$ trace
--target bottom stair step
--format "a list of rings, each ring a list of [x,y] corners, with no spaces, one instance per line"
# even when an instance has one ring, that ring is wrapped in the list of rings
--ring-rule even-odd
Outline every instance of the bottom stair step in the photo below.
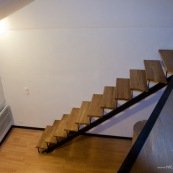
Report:
[[[47,143],[46,144],[45,140],[50,134],[53,128],[52,126],[47,126],[43,132],[41,137],[40,138],[40,139],[36,147],[36,148],[40,149],[44,149],[43,150],[48,148]]]

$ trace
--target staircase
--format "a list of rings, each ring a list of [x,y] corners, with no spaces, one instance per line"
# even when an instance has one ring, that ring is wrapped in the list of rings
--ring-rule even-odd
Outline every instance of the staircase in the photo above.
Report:
[[[84,133],[94,127],[109,119],[117,114],[152,94],[167,85],[172,76],[168,77],[168,73],[173,75],[173,50],[159,50],[160,55],[164,66],[164,70],[163,70],[161,62],[158,60],[144,60],[144,64],[145,70],[135,69],[130,69],[130,79],[126,78],[116,78],[116,86],[105,86],[103,94],[93,94],[91,101],[83,101],[80,108],[72,108],[70,115],[64,114],[61,120],[55,120],[52,126],[47,126],[43,132],[36,147],[39,153],[46,152],[50,152],[69,141],[78,136]],[[127,101],[123,104],[118,107],[118,100],[122,100]],[[134,97],[133,91],[139,91],[142,93]],[[113,110],[104,115],[104,109],[111,109]],[[158,83],[151,87],[150,87],[150,82]],[[165,69],[166,74],[163,73]]]

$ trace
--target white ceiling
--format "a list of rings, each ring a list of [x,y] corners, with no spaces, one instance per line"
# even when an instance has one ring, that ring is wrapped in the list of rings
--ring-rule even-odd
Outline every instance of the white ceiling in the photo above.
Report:
[[[0,20],[6,17],[12,13],[27,5],[31,2],[35,0],[0,0]]]

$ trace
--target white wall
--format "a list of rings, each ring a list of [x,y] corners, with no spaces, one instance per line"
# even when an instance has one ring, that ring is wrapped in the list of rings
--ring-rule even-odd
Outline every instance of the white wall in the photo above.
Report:
[[[12,110],[14,117],[15,125],[21,125],[39,127],[44,127],[48,124],[52,124],[55,119],[60,119],[63,113],[70,113],[72,107],[80,107],[82,100],[91,100],[92,93],[102,93],[105,85],[115,85],[116,77],[129,77],[129,69],[133,68],[144,69],[143,62],[144,59],[160,59],[157,49],[171,49],[173,44],[173,0],[148,0],[144,1],[134,0],[64,0],[37,0],[10,16],[6,19],[9,23],[7,34],[0,38],[0,71],[6,99]],[[157,101],[160,94],[151,98],[150,102],[145,101],[144,106],[140,105],[141,110],[136,107],[132,111],[124,113],[122,121],[113,119],[110,127],[105,128],[101,126],[94,130],[97,133],[124,136],[132,136],[131,132],[134,122],[148,117]],[[29,95],[27,95],[24,89],[26,86],[29,90]]]

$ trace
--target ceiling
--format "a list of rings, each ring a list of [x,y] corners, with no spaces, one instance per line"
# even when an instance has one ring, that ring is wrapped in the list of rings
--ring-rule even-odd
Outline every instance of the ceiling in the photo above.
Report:
[[[29,4],[31,2],[35,0],[0,0],[0,20],[4,18],[18,10],[23,7]]]

